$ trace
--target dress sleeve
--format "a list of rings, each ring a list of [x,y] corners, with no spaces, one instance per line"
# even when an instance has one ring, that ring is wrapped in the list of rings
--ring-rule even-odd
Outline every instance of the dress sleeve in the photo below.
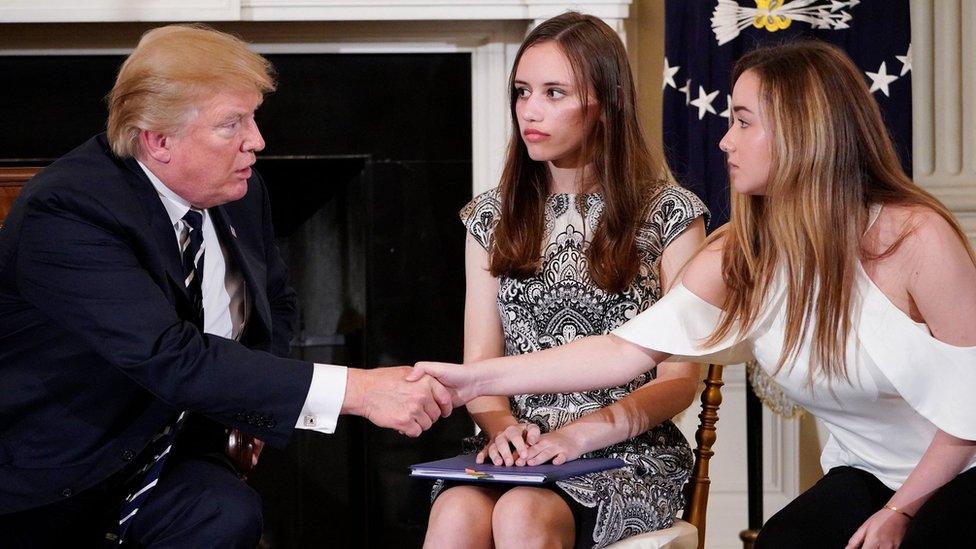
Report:
[[[706,228],[709,221],[709,211],[702,201],[691,191],[674,184],[668,184],[658,194],[651,203],[645,223],[645,228],[650,228],[652,232],[659,234],[662,251],[676,238],[696,219],[700,216],[704,216]]]
[[[612,332],[612,334],[642,347],[671,354],[670,360],[707,363],[734,364],[746,362],[753,359],[751,340],[742,337],[734,329],[732,334],[714,345],[704,346],[703,342],[708,338],[717,325],[721,315],[721,309],[700,298],[679,282],[656,303]]]
[[[930,335],[927,330],[912,321],[883,297],[876,289],[861,290],[865,292],[864,303],[857,331],[860,344],[906,402],[922,416],[946,433],[967,440],[976,440],[976,399],[973,392],[976,387],[976,347],[959,347],[947,344]]]
[[[467,230],[485,250],[490,251],[494,229],[500,215],[500,194],[496,187],[475,197],[459,211],[459,215]]]

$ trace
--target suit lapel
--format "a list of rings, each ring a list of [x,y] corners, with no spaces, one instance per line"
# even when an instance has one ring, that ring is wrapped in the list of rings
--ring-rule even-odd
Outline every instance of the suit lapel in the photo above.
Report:
[[[223,206],[217,206],[209,209],[216,230],[222,246],[226,249],[237,264],[243,276],[247,286],[248,298],[252,303],[252,312],[256,313],[268,333],[271,333],[272,323],[266,289],[266,271],[263,261],[253,255],[246,246],[243,246],[237,236],[233,221],[227,208]]]
[[[146,230],[159,251],[157,255],[167,276],[183,301],[185,306],[189,306],[189,297],[184,281],[185,276],[177,240],[171,221],[155,189],[142,169],[132,157],[122,161],[130,173],[129,178],[133,192],[147,222]],[[252,304],[252,310],[263,325],[267,333],[271,334],[272,324],[266,289],[266,270],[262,259],[255,256],[247,247],[242,245],[236,234],[232,217],[225,206],[208,208],[222,246],[226,247],[230,255],[239,267],[247,286],[248,298]]]
[[[147,230],[159,250],[157,256],[161,263],[166,274],[180,295],[189,303],[189,298],[184,281],[185,275],[180,254],[179,246],[173,226],[157,192],[142,169],[134,158],[128,158],[123,161],[130,172],[130,179],[133,183],[132,188],[137,197],[136,201],[143,210],[148,221]]]

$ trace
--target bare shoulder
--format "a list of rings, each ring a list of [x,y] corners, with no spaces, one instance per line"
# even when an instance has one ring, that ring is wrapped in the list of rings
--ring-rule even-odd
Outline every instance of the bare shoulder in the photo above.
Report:
[[[949,344],[970,346],[976,343],[976,266],[970,256],[968,246],[950,223],[937,212],[925,207],[890,207],[888,214],[892,229],[900,228],[905,237],[901,247],[890,258],[896,271],[906,278],[907,288],[913,307],[935,337]]]
[[[724,302],[727,290],[723,276],[723,253],[727,241],[726,232],[726,227],[723,226],[716,231],[705,246],[689,263],[682,276],[681,283],[689,290],[701,298],[716,306],[721,306]]]
[[[896,262],[905,264],[906,267],[939,264],[961,261],[971,263],[966,245],[949,221],[936,211],[924,206],[910,205],[885,205],[878,220],[877,243],[883,248],[895,242],[901,235],[905,236],[902,246],[892,257]]]

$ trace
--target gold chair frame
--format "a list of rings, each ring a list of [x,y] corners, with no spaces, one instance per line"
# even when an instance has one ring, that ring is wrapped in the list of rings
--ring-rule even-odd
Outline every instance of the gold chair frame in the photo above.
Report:
[[[706,518],[706,512],[711,481],[709,475],[710,460],[714,454],[712,448],[717,438],[715,426],[719,419],[718,411],[722,402],[721,388],[724,384],[722,377],[724,365],[709,364],[704,382],[705,386],[700,396],[701,410],[698,417],[700,422],[695,434],[696,447],[693,451],[695,458],[691,476],[685,487],[686,506],[683,512],[682,519],[696,527],[698,532],[698,549],[705,549]]]
[[[37,167],[0,167],[0,226],[2,226],[3,221],[9,213],[11,207],[14,201],[19,194],[23,185],[42,168]]]

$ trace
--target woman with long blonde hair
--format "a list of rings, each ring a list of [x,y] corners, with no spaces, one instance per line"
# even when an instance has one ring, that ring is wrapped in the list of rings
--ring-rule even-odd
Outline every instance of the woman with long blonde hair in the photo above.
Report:
[[[696,196],[674,184],[663,161],[649,151],[638,123],[634,85],[625,50],[617,34],[597,17],[568,12],[539,24],[526,38],[515,59],[509,90],[513,132],[500,186],[475,197],[460,213],[467,229],[464,355],[466,361],[534,352],[587,336],[608,333],[654,303],[704,239],[704,206]],[[481,436],[465,442],[477,460],[519,466],[530,449],[563,462],[585,455],[618,457],[626,463],[624,468],[581,476],[544,487],[519,486],[513,488],[459,483],[437,484],[426,540],[427,547],[601,547],[633,534],[669,527],[683,502],[681,489],[692,468],[692,451],[671,418],[693,401],[699,368],[693,363],[674,363],[653,372],[639,372],[609,389],[540,395],[487,396],[470,401],[467,408],[482,430]]]
[[[838,48],[810,41],[757,49],[744,56],[733,69],[732,124],[719,146],[727,155],[732,191],[732,220],[712,235],[664,299],[610,335],[588,338],[553,350],[457,366],[421,362],[415,375],[428,372],[456,390],[459,401],[475,395],[576,390],[614,384],[671,359],[737,363],[752,359],[793,399],[822,421],[830,434],[821,459],[826,477],[774,516],[762,531],[756,547],[955,547],[974,538],[968,528],[976,517],[976,398],[976,258],[960,227],[946,207],[904,175],[878,109],[858,69]],[[527,463],[533,464],[548,456],[529,451]]]

